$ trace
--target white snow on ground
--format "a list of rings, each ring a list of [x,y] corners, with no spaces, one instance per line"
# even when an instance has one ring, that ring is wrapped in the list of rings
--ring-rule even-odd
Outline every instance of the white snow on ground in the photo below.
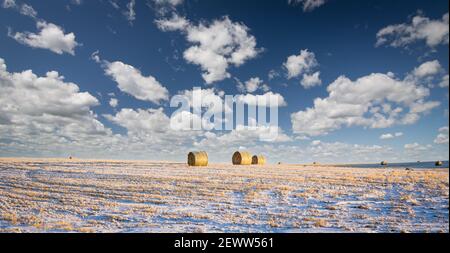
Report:
[[[228,232],[438,232],[449,232],[449,169],[436,169],[407,171],[402,169],[371,169],[341,168],[326,166],[278,165],[256,166],[236,166],[220,164],[201,168],[194,168],[181,164],[161,162],[64,160],[46,159],[0,159],[0,232]]]

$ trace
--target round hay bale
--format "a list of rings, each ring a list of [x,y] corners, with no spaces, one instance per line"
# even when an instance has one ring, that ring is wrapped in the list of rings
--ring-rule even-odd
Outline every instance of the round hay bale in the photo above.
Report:
[[[435,166],[442,166],[443,164],[443,162],[441,161],[436,161],[435,164]]]
[[[237,151],[233,154],[232,161],[232,163],[235,165],[251,165],[252,163],[252,156],[249,152],[245,152]]]
[[[264,165],[266,162],[266,160],[264,156],[262,155],[254,155],[252,158],[252,164],[257,165]]]
[[[387,166],[388,164],[388,162],[386,161],[382,161],[381,164],[383,166]]]
[[[207,166],[208,164],[208,156],[206,152],[205,151],[202,151],[198,152],[190,152],[188,155],[188,165],[191,166]]]

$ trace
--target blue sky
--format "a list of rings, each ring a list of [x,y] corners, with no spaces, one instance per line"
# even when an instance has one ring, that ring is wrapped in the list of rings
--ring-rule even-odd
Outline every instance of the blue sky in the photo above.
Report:
[[[88,158],[161,159],[184,161],[187,151],[207,149],[212,161],[228,161],[233,150],[240,149],[266,154],[271,162],[353,162],[406,161],[448,159],[448,1],[348,1],[330,0],[250,1],[162,0],[134,1],[40,1],[2,0],[0,11],[0,57],[6,66],[1,75],[0,156],[65,157],[69,155]],[[279,108],[279,124],[283,138],[273,142],[262,142],[246,130],[171,133],[166,123],[174,109],[169,107],[169,98],[190,89],[199,86],[220,97],[220,93],[262,95],[271,92],[282,96],[287,105]],[[234,42],[215,41],[236,50],[245,46],[249,51],[237,65],[230,55],[189,38],[196,36],[203,38],[219,33],[233,36],[234,29],[245,29],[244,37],[233,37]],[[243,84],[258,77],[257,90],[239,89],[239,82]],[[201,67],[213,69],[217,78],[210,80],[201,75],[209,72]],[[224,70],[213,66],[223,56],[228,61]],[[123,81],[123,73],[131,68],[135,79]],[[196,47],[205,49],[190,58],[185,53]],[[136,95],[149,87],[153,87],[144,99]],[[150,98],[157,93],[164,97],[163,90],[167,90],[168,99]],[[306,76],[312,78],[317,72],[318,78],[310,80],[309,85],[302,84]],[[185,22],[176,28],[168,26],[175,20]],[[46,75],[47,71],[58,71],[58,77]],[[67,82],[77,86],[79,90],[68,89]],[[111,98],[118,100],[117,106],[110,106]],[[214,58],[205,57],[207,52],[214,52]],[[314,104],[317,98],[324,100],[323,104]],[[24,70],[31,70],[34,78],[26,74]],[[293,60],[288,68],[289,56]]]

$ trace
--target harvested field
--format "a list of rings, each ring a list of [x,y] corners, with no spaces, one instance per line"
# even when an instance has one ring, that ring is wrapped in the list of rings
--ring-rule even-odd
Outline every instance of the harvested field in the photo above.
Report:
[[[0,232],[445,232],[449,233],[449,169],[418,169],[411,171],[400,169],[361,169],[324,166],[278,165],[250,166],[236,166],[220,164],[213,164],[206,167],[189,167],[184,164],[165,162],[70,160],[44,159],[5,159],[0,159]]]

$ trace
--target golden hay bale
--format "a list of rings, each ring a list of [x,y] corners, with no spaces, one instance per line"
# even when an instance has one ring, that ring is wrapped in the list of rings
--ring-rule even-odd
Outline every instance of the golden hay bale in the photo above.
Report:
[[[188,165],[191,166],[207,166],[208,164],[208,156],[206,152],[205,151],[202,151],[198,152],[190,152],[188,155]]]
[[[251,165],[252,163],[252,156],[249,152],[245,152],[237,151],[233,154],[232,161],[232,163],[235,165]]]
[[[386,161],[382,161],[381,164],[383,166],[387,166],[388,164],[388,162]]]
[[[266,160],[264,156],[262,155],[254,155],[252,158],[252,164],[257,165],[264,165],[266,162]]]
[[[443,162],[441,161],[436,161],[435,164],[435,166],[442,166],[443,164]]]

